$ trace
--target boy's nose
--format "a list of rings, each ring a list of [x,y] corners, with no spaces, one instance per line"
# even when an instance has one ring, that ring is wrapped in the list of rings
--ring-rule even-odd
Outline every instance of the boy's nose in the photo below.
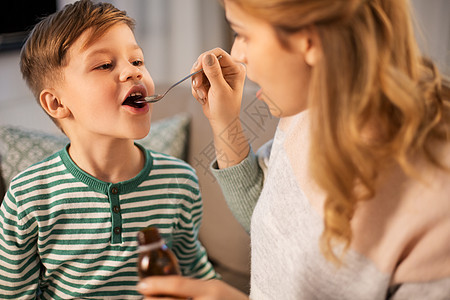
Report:
[[[132,66],[127,66],[127,67],[123,69],[120,75],[120,80],[122,81],[126,81],[132,79],[136,79],[140,80],[142,78],[143,74],[139,67],[134,66],[130,65]]]

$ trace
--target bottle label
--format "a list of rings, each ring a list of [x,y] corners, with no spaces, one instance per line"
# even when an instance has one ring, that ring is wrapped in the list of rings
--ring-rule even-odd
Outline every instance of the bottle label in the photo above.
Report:
[[[138,246],[138,248],[137,250],[139,253],[144,252],[155,250],[159,248],[165,247],[165,243],[164,240],[161,239],[161,240],[154,243],[143,245]]]

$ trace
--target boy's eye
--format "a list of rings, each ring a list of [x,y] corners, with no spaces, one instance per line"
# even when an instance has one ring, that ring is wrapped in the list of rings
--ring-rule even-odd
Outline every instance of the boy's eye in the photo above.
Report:
[[[112,64],[110,63],[106,63],[104,64],[103,64],[95,68],[95,69],[102,70],[106,70],[112,68]]]

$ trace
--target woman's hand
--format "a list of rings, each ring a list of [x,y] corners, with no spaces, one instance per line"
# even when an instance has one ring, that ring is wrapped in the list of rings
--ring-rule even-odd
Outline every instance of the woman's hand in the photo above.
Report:
[[[216,48],[199,56],[191,71],[194,72],[203,68],[204,71],[193,76],[192,83],[192,94],[202,105],[204,113],[208,119],[212,128],[217,161],[219,168],[226,168],[238,164],[247,157],[250,148],[241,123],[239,117],[241,107],[243,90],[245,78],[245,68],[242,64],[234,62],[230,55],[220,48]],[[217,59],[221,56],[220,60]]]
[[[191,71],[194,72],[203,68],[204,71],[192,77],[192,94],[203,106],[204,113],[213,127],[216,125],[220,127],[226,126],[235,119],[239,117],[245,78],[245,68],[242,64],[234,62],[229,54],[220,48],[217,48],[200,55],[193,67]],[[218,61],[218,56],[223,56]]]
[[[203,280],[195,279],[179,276],[151,276],[140,281],[137,287],[138,288],[138,292],[144,295],[146,300],[152,299],[156,300],[181,299],[204,300],[250,300],[245,294],[221,281],[216,279],[208,280]]]

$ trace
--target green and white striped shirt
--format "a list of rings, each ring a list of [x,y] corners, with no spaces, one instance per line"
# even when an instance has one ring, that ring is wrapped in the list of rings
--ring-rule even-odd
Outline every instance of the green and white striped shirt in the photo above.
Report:
[[[155,226],[159,228],[162,236],[178,258],[183,275],[206,279],[215,278],[216,274],[198,238],[198,233],[202,215],[202,202],[195,171],[186,163],[173,157],[141,148],[146,154],[146,163],[142,171],[134,179],[114,184],[101,181],[84,172],[71,160],[66,147],[43,161],[32,166],[14,178],[5,197],[0,212],[0,299],[35,299],[38,290],[42,294],[36,298],[45,299],[142,299],[136,291],[137,277],[137,232],[144,227]]]

